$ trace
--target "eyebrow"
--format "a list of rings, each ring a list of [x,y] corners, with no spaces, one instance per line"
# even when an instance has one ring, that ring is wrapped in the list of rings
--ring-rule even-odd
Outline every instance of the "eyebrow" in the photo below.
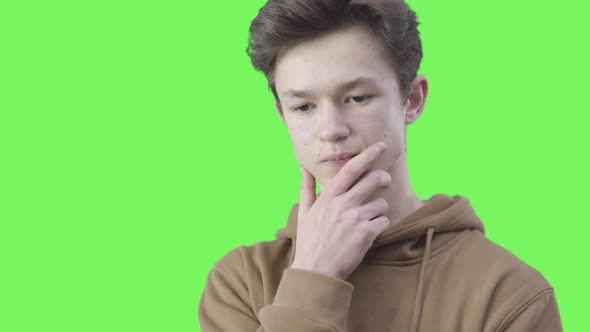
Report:
[[[344,91],[352,89],[357,86],[363,84],[369,84],[376,85],[377,81],[376,77],[361,76],[346,82],[339,82],[336,87],[337,91]],[[307,90],[295,90],[290,88],[281,94],[284,96],[294,98],[306,98],[312,94]]]

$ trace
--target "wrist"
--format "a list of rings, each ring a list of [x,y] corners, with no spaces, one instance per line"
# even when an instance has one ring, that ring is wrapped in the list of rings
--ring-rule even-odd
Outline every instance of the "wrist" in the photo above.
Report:
[[[313,272],[318,273],[331,277],[343,280],[346,279],[338,273],[328,270],[315,267],[310,264],[305,264],[297,262],[293,262],[290,267],[292,269],[296,269],[305,270]]]

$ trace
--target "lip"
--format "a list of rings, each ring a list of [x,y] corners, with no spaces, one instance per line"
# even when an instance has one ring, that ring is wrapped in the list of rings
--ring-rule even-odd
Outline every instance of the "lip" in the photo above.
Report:
[[[350,159],[359,153],[341,153],[339,154],[331,155],[322,160],[322,162],[341,161],[345,161]]]

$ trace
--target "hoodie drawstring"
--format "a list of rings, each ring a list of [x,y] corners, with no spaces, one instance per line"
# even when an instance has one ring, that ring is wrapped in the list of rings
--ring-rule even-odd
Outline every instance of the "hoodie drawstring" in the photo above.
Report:
[[[432,239],[436,227],[433,226],[428,228],[427,232],[427,236],[423,259],[422,260],[422,264],[420,272],[418,287],[416,296],[415,301],[411,323],[410,332],[417,332],[418,328],[419,319],[421,315],[422,303],[422,298],[424,278],[425,269],[429,259]]]

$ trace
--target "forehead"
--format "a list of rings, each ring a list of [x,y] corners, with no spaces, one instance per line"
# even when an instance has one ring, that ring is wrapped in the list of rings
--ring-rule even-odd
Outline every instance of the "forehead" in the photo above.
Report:
[[[294,90],[330,88],[332,89],[341,88],[344,82],[349,82],[361,77],[374,77],[373,82],[378,84],[390,78],[394,78],[395,73],[382,48],[378,41],[367,28],[361,25],[356,25],[321,35],[313,39],[303,41],[292,45],[280,52],[275,66],[275,82],[277,91],[281,94],[289,90]],[[358,81],[362,83],[370,83],[371,79]]]

